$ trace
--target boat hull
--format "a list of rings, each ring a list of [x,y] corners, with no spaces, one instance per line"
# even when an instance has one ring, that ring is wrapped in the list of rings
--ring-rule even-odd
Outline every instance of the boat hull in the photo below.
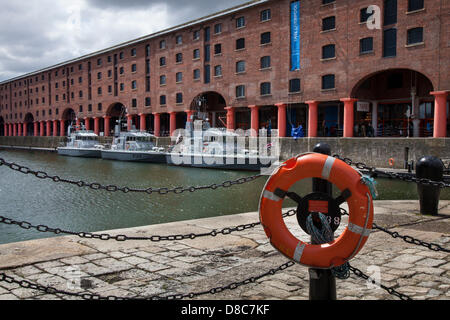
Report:
[[[162,163],[166,163],[166,154],[158,152],[144,152],[126,151],[106,150],[102,150],[101,155],[102,159],[122,161],[139,162]]]
[[[101,158],[101,150],[97,149],[91,149],[85,148],[87,149],[79,148],[72,148],[62,147],[57,149],[57,153],[62,156],[78,157],[93,158]]]
[[[201,154],[197,155],[177,154],[167,154],[167,163],[171,165],[187,167],[217,169],[232,170],[257,171],[269,167],[276,159],[266,157],[248,156],[229,155],[225,156],[223,155],[213,155]]]

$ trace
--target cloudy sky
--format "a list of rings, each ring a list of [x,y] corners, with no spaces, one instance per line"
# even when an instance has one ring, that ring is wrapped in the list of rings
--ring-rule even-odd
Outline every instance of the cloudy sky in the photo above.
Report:
[[[249,0],[229,0],[225,1],[209,0],[57,0],[28,0],[24,1],[0,0],[0,82],[30,72],[34,71],[133,39],[146,35],[225,9],[247,2]]]

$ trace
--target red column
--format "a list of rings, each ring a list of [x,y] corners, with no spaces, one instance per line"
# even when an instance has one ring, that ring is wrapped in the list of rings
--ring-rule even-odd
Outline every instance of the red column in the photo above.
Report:
[[[348,98],[344,98],[339,101],[345,102],[344,103],[344,128],[343,137],[353,137],[354,125],[354,104],[357,100],[358,99]]]
[[[105,116],[103,117],[104,121],[104,136],[106,137],[110,136],[110,124],[111,116]]]
[[[132,130],[132,125],[133,115],[127,115],[127,130],[130,131]]]
[[[188,110],[184,112],[187,114],[187,122],[193,122],[193,118],[194,112],[193,110]]]
[[[79,131],[81,128],[81,123],[80,119],[77,118],[76,121],[76,131]]]
[[[247,106],[251,109],[251,136],[256,137],[259,135],[259,106],[253,105],[249,105],[251,106]]]
[[[51,122],[49,119],[46,123],[46,136],[50,136],[51,134]]]
[[[154,113],[154,134],[156,137],[160,137],[160,113]]]
[[[34,128],[34,133],[32,134],[36,137],[37,136],[39,136],[39,124],[38,122],[34,122],[33,124]]]
[[[229,130],[231,131],[235,129],[235,109],[232,107],[226,107],[223,109],[227,110],[227,130]]]
[[[145,132],[146,130],[146,115],[144,114],[139,114],[140,120],[140,131]]]
[[[169,113],[170,117],[170,136],[172,136],[173,132],[177,129],[176,126],[176,118],[177,112],[171,112]]]
[[[66,136],[65,127],[65,122],[64,120],[60,120],[60,136],[62,137]]]
[[[44,121],[41,121],[40,124],[40,136],[43,137],[45,132],[44,125],[45,125]]]
[[[99,135],[100,131],[99,130],[100,126],[98,125],[100,124],[99,121],[100,119],[98,117],[94,117],[94,133],[98,135]]]
[[[54,137],[58,136],[58,132],[57,128],[58,120],[53,120],[53,135]]]
[[[12,136],[12,124],[8,124],[8,136]]]
[[[5,122],[4,125],[4,136],[8,136],[8,126]]]
[[[85,118],[85,126],[86,130],[90,130],[90,118]]]
[[[283,103],[278,103],[280,104],[275,104],[278,108],[278,127],[279,137],[286,137],[286,107],[287,105]]]
[[[318,119],[318,102],[316,101],[309,101],[305,102],[309,105],[308,120],[308,137],[317,137]]]
[[[19,123],[18,126],[18,131],[17,135],[20,136],[22,136],[22,123]]]
[[[448,91],[436,91],[429,93],[435,97],[434,116],[434,131],[433,138],[439,138],[446,137],[447,125],[447,112],[446,107]]]

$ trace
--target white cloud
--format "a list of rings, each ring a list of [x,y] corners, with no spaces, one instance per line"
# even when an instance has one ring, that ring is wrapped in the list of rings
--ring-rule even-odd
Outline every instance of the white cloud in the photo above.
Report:
[[[175,25],[245,2],[245,0],[230,0],[226,3],[204,0],[178,1],[164,1],[132,0],[128,1],[82,0],[66,0],[62,1],[46,0],[34,0],[20,1],[0,0],[0,31],[0,82],[5,80],[68,60],[127,41],[162,30]]]

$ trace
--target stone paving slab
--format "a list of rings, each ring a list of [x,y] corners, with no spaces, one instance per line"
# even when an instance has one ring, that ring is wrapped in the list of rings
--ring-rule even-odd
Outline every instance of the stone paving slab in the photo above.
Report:
[[[262,227],[258,225],[254,228],[226,235],[167,242],[147,242],[131,241],[123,242],[80,239],[74,236],[35,240],[19,243],[0,245],[0,272],[17,279],[70,292],[98,294],[102,296],[135,297],[147,297],[208,291],[212,288],[224,286],[266,273],[288,261],[269,244]],[[379,275],[381,283],[415,299],[450,299],[450,258],[447,252],[438,252],[397,239],[381,231],[374,231],[364,248],[350,264],[368,275]],[[434,217],[418,215],[418,201],[375,201],[375,223],[393,231],[450,248],[450,201],[441,201],[439,216]],[[200,300],[262,300],[266,299],[301,300],[308,299],[309,289],[308,269],[299,264],[235,289],[196,297]],[[113,235],[144,236],[199,233],[259,221],[258,212],[180,222],[106,232]],[[390,300],[396,297],[352,274],[348,280],[337,280],[337,297],[343,300]],[[0,282],[0,300],[34,299],[39,300],[70,300],[82,298],[59,294],[53,295],[40,291],[23,288],[14,283]],[[294,216],[284,220],[292,233],[303,240],[310,238],[299,227]],[[345,217],[336,234],[341,233],[348,221]]]

